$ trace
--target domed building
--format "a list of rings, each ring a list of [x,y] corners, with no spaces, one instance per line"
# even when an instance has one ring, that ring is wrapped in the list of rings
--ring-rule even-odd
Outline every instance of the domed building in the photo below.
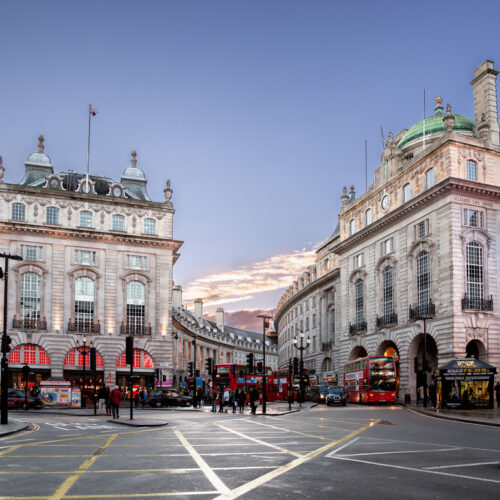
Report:
[[[343,384],[345,365],[365,356],[393,356],[397,371],[396,388],[400,399],[410,397],[413,402],[424,393],[435,369],[456,357],[472,357],[500,367],[500,321],[498,268],[500,261],[497,238],[500,225],[500,136],[495,70],[491,61],[486,61],[475,70],[472,83],[474,98],[474,119],[456,113],[448,103],[443,109],[441,96],[437,98],[434,114],[397,134],[389,133],[372,185],[361,195],[356,195],[354,186],[343,190],[336,231],[317,250],[315,264],[289,286],[278,303],[275,321],[278,332],[280,366],[285,367],[289,358],[294,356],[293,339],[302,333],[312,341],[305,353],[305,365],[315,373],[318,381],[328,380]]]

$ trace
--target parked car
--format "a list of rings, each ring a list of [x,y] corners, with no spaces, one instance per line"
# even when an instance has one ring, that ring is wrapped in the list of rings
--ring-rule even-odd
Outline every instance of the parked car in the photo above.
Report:
[[[326,404],[329,406],[334,404],[338,404],[344,406],[347,404],[347,397],[344,391],[343,387],[335,386],[330,386],[328,389],[328,393],[326,399]]]
[[[192,398],[189,396],[185,396],[179,395],[176,391],[170,390],[153,390],[148,396],[144,403],[152,407],[162,407],[181,406],[186,407],[192,405]]]
[[[17,389],[8,389],[8,408],[14,409],[21,408],[25,408],[26,399],[25,398],[25,392]],[[27,402],[28,408],[41,409],[43,405],[42,402],[39,398],[34,398],[28,395]]]
[[[330,387],[326,384],[318,384],[320,385],[313,386],[311,389],[311,401],[319,403],[326,403],[326,399],[328,392],[328,387]]]

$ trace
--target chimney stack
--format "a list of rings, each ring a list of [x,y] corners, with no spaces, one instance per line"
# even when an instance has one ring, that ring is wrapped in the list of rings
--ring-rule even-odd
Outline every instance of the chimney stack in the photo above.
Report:
[[[182,287],[179,285],[177,285],[173,287],[173,307],[180,310],[182,306]]]
[[[474,98],[475,126],[477,131],[481,123],[485,124],[489,126],[489,132],[487,135],[487,141],[496,146],[500,145],[500,131],[498,121],[498,108],[496,82],[496,77],[498,73],[493,67],[493,61],[487,60],[474,70],[474,78],[471,84],[473,86]]]
[[[194,300],[194,313],[195,317],[199,322],[202,318],[203,312],[203,302],[201,298],[198,298]]]
[[[216,323],[217,327],[220,331],[224,332],[224,309],[219,307],[216,311]]]

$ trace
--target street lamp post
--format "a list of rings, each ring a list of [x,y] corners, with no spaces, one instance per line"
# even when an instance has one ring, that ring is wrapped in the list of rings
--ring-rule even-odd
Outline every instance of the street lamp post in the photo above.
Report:
[[[273,317],[264,314],[256,316],[263,319],[263,385],[262,408],[262,414],[266,414],[267,393],[267,389],[266,384],[267,384],[266,375],[266,353],[265,349],[266,345],[266,330],[269,326],[269,321]]]
[[[193,408],[197,408],[197,387],[196,366],[196,342],[197,336],[195,332],[193,332],[193,377],[194,381],[193,386]]]
[[[7,354],[10,350],[9,344],[11,340],[7,334],[7,308],[8,302],[7,298],[8,288],[8,265],[9,259],[18,260],[23,260],[21,256],[0,253],[0,257],[5,259],[4,271],[0,270],[0,278],[4,277],[4,297],[3,320],[3,332],[1,344],[2,357],[1,360],[1,388],[0,411],[1,415],[0,422],[3,426],[8,424],[8,363]]]
[[[87,337],[84,335],[82,338],[83,350],[82,355],[83,353],[83,381],[81,399],[82,399],[81,404],[82,408],[86,407],[85,387],[86,383],[86,349]]]
[[[300,407],[304,399],[304,389],[303,366],[303,351],[309,347],[311,341],[309,337],[307,337],[305,346],[303,345],[304,335],[303,330],[300,333],[300,345],[298,345],[298,340],[295,336],[293,340],[294,347],[300,351],[300,364],[299,368],[300,384]]]

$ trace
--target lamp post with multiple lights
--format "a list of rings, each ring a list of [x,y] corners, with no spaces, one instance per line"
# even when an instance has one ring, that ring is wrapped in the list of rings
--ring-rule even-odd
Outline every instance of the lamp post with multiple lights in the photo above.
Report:
[[[297,337],[294,337],[293,341],[294,347],[300,351],[300,363],[299,367],[300,385],[300,398],[299,400],[300,406],[304,400],[304,388],[303,365],[303,351],[309,347],[311,341],[308,336],[306,340],[306,345],[304,345],[304,334],[302,330],[299,337],[300,339],[300,346]]]

